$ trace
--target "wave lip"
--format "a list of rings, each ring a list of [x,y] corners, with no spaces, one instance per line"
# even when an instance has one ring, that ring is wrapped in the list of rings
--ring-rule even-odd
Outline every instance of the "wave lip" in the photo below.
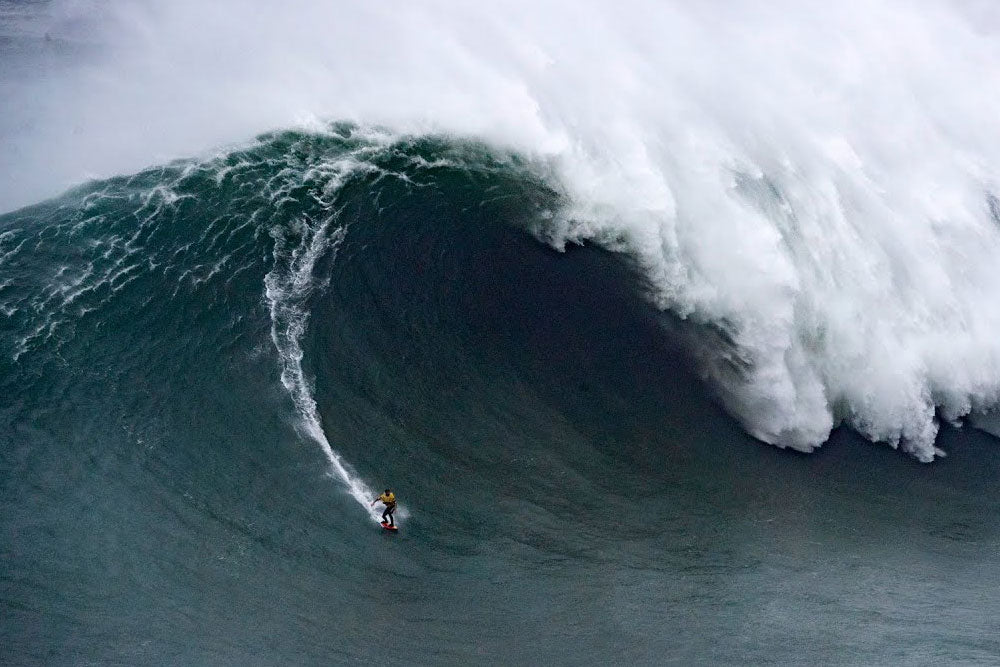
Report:
[[[807,168],[789,163],[735,172],[722,165],[704,178],[684,177],[683,191],[668,188],[683,176],[660,169],[659,175],[670,206],[638,211],[623,202],[629,195],[604,191],[609,200],[595,205],[593,188],[575,196],[576,205],[552,236],[556,245],[592,240],[633,255],[644,269],[653,302],[693,322],[723,332],[701,355],[705,372],[728,407],[756,438],[809,452],[824,442],[835,425],[845,422],[870,439],[901,447],[924,462],[934,459],[938,417],[954,422],[976,410],[988,410],[1000,396],[1000,346],[994,333],[1000,326],[1000,309],[994,296],[1000,289],[993,267],[1000,256],[1000,228],[975,174],[957,172],[947,181],[950,206],[928,208],[920,192],[888,192],[870,179],[866,169],[848,170],[828,160]]]

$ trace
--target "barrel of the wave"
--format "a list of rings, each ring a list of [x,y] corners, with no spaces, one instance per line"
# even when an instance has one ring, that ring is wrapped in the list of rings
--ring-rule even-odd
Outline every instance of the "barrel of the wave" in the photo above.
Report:
[[[373,508],[377,502],[382,502],[384,506],[384,510],[382,514],[382,518],[381,525],[384,530],[391,532],[395,532],[399,529],[395,526],[393,515],[397,506],[395,494],[387,487],[381,495],[371,502]]]

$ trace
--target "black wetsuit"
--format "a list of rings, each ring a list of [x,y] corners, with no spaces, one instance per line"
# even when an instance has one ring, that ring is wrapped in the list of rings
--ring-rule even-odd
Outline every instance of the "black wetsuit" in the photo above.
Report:
[[[396,503],[392,503],[386,504],[384,511],[382,515],[382,519],[383,523],[387,523],[390,525],[394,525],[393,516],[396,507]],[[385,520],[388,516],[388,522]]]

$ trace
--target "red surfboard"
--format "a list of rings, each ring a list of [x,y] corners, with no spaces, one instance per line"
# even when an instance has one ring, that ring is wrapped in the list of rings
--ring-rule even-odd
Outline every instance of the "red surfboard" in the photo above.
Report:
[[[398,529],[395,525],[391,525],[383,522],[381,525],[385,530],[396,532]]]

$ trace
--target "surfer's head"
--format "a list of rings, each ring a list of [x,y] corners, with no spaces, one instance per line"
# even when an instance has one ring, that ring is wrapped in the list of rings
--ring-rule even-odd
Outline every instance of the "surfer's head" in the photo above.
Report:
[[[388,494],[392,491],[391,490],[387,488],[388,489],[385,489],[384,493]]]

